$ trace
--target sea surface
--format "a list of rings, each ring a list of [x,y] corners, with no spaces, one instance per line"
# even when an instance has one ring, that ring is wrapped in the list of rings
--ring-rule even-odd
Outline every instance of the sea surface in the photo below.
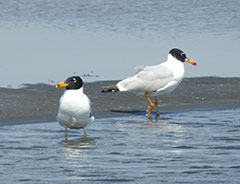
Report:
[[[118,80],[125,78],[135,73],[134,68],[138,66],[154,65],[164,62],[170,49],[177,47],[185,51],[189,58],[196,60],[199,66],[195,67],[186,64],[186,77],[209,76],[240,77],[238,69],[240,65],[235,60],[240,47],[240,0],[231,1],[213,0],[183,0],[179,1],[171,0],[123,0],[119,1],[113,0],[46,0],[0,0],[0,50],[5,51],[0,54],[1,65],[0,70],[0,83],[0,87],[18,87],[22,84],[29,83],[38,83],[42,82],[54,84],[72,75],[81,75],[85,81]]]
[[[178,35],[184,33],[194,33],[210,32],[214,34],[225,34],[229,32],[239,32],[239,14],[240,2],[237,0],[227,2],[219,0],[207,1],[209,0],[184,0],[180,1],[168,0],[163,1],[155,0],[148,0],[144,1],[134,0],[124,0],[120,1],[110,0],[97,0],[93,1],[85,0],[50,0],[46,1],[38,0],[31,1],[27,0],[10,0],[8,1],[0,0],[0,6],[1,10],[0,15],[0,24],[5,27],[10,27],[22,26],[20,27],[39,24],[43,26],[42,28],[53,27],[57,29],[85,29],[90,31],[105,30],[135,34],[136,32],[146,34],[157,34],[161,32],[167,35],[169,31]]]
[[[15,184],[16,183],[37,183],[41,184],[56,183],[62,184],[93,183],[166,183],[225,184],[239,183],[240,179],[240,109],[224,109],[226,110],[194,111],[174,113],[163,113],[159,119],[145,117],[143,114],[135,114],[125,117],[120,117],[101,119],[96,120],[87,128],[88,140],[83,142],[83,131],[77,130],[69,130],[69,141],[64,141],[64,129],[55,122],[22,125],[0,126],[0,177],[1,183]]]

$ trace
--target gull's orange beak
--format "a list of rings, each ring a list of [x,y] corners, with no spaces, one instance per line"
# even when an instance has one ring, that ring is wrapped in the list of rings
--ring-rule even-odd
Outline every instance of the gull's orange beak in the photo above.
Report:
[[[186,61],[187,62],[191,64],[196,66],[197,65],[195,61],[187,58]]]
[[[68,87],[66,86],[70,85],[63,82],[59,82],[58,84],[57,82],[56,88],[63,87]]]

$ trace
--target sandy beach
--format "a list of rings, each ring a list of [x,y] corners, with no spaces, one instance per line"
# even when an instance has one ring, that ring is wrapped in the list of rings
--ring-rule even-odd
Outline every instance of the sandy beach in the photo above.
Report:
[[[184,79],[181,85],[173,92],[159,97],[160,105],[160,112],[165,113],[207,109],[206,110],[216,109],[235,108],[240,107],[240,78],[234,78],[202,77],[198,78],[188,78]],[[0,94],[0,125],[12,124],[31,123],[56,121],[56,114],[58,106],[58,101],[64,90],[65,89],[56,89],[54,85],[42,84],[26,84],[21,89],[0,88],[1,93]],[[96,118],[102,118],[122,116],[137,114],[144,114],[148,104],[143,96],[137,96],[130,93],[113,93],[103,94],[100,92],[102,86],[114,84],[118,81],[98,81],[100,82],[86,83],[84,87],[84,90],[91,100],[93,112]]]

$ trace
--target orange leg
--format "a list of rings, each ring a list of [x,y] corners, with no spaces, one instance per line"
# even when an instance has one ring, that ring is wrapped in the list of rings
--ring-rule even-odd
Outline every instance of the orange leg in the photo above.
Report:
[[[146,98],[149,103],[148,109],[146,111],[148,116],[150,114],[154,105],[150,99],[148,94],[146,91],[145,96]]]
[[[155,97],[155,101],[156,113],[156,117],[159,117],[160,116],[158,104],[158,99],[156,95]]]
[[[88,140],[87,139],[86,129],[84,127],[84,141]]]
[[[69,140],[68,139],[67,137],[68,137],[67,131],[67,127],[65,127],[65,141]]]

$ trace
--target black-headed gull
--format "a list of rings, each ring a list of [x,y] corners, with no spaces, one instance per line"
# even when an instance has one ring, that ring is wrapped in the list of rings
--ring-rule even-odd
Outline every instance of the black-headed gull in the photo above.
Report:
[[[103,93],[109,92],[126,91],[134,93],[138,95],[145,95],[146,98],[150,105],[146,111],[148,116],[150,114],[152,109],[154,105],[148,96],[155,96],[156,116],[159,116],[158,101],[157,96],[163,94],[168,93],[176,89],[181,82],[184,76],[184,62],[192,63],[191,64],[196,66],[196,62],[190,59],[188,59],[185,53],[179,49],[174,48],[169,51],[167,61],[162,63],[158,65],[151,66],[147,66],[140,70],[133,76],[127,78],[117,83],[116,85],[103,87],[102,90]]]
[[[74,129],[79,129],[83,128],[84,130],[84,140],[88,139],[87,138],[86,133],[86,129],[85,129],[94,119],[93,115],[92,117],[90,102],[89,98],[84,94],[83,89],[83,83],[82,79],[78,76],[72,76],[67,79],[63,82],[59,82],[56,86],[57,88],[61,87],[65,87],[66,89],[59,102],[59,107],[57,115],[57,120],[61,126],[65,127],[65,140],[67,140],[67,128]]]

